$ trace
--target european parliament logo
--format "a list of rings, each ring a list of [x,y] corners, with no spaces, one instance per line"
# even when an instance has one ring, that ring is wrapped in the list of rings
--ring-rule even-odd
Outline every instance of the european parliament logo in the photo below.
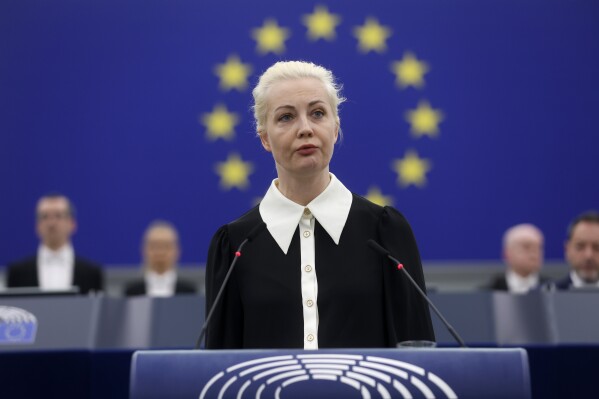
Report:
[[[13,344],[17,343],[22,344],[27,344],[34,343],[35,341],[37,329],[37,318],[31,313],[21,308],[6,306],[0,306],[0,344]]]
[[[260,358],[236,364],[214,375],[202,390],[199,399],[216,398],[301,398],[305,397],[358,398],[366,399],[383,398],[410,398],[415,397],[438,398],[457,398],[457,394],[443,379],[431,372],[411,363],[378,356],[371,356],[340,354],[302,354]]]

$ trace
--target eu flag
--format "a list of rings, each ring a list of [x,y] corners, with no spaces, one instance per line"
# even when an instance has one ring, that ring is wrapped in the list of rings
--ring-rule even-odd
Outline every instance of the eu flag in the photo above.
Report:
[[[413,226],[424,260],[499,259],[501,233],[514,223],[531,222],[546,233],[546,257],[561,258],[566,225],[574,215],[599,206],[597,113],[599,109],[599,5],[595,0],[461,0],[294,1],[105,0],[101,2],[6,0],[0,6],[0,265],[35,250],[33,212],[37,198],[48,191],[60,191],[71,197],[80,212],[75,246],[79,252],[108,264],[136,264],[139,260],[139,243],[144,229],[153,218],[169,219],[180,229],[184,263],[204,263],[211,234],[221,225],[235,219],[260,200],[276,173],[273,160],[257,140],[251,109],[251,90],[261,72],[278,60],[306,59],[331,69],[344,86],[343,94],[348,100],[340,110],[343,139],[336,147],[331,169],[349,189],[378,203],[393,205],[404,213]]]

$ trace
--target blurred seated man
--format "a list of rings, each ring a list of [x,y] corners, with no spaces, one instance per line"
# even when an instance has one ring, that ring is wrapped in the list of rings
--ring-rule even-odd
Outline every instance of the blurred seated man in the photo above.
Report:
[[[531,224],[519,224],[508,229],[505,233],[503,239],[503,258],[507,268],[504,274],[496,276],[491,282],[488,288],[493,290],[508,291],[512,293],[525,293],[535,288],[548,280],[538,274],[544,261],[544,238],[542,233],[538,228]]]
[[[36,230],[41,242],[36,255],[8,265],[7,287],[38,287],[45,291],[57,291],[69,289],[73,286],[77,286],[80,293],[85,294],[92,292],[103,291],[103,273],[100,265],[80,257],[75,252],[71,243],[71,236],[76,231],[75,209],[69,199],[63,195],[53,193],[41,197],[37,203],[36,216]]]
[[[560,290],[593,288],[599,288],[599,212],[593,211],[588,211],[575,218],[570,224],[567,231],[567,239],[565,245],[565,256],[566,260],[570,266],[570,273],[562,279],[555,282],[554,287]]]
[[[172,224],[164,221],[156,221],[151,223],[145,232],[142,245],[142,254],[144,266],[144,278],[132,282],[127,285],[125,289],[125,295],[130,296],[145,295],[159,297],[167,297],[179,294],[191,294],[196,293],[196,288],[194,284],[190,282],[181,280],[177,276],[176,266],[179,259],[180,251],[177,231]]]

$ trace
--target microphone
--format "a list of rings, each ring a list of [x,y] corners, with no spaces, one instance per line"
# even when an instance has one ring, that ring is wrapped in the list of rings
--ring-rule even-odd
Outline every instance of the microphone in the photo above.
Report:
[[[239,246],[236,252],[233,260],[225,277],[217,295],[213,304],[204,323],[199,337],[196,342],[195,349],[199,349],[202,341],[204,337],[208,326],[212,316],[218,304],[233,270],[236,263],[238,259],[242,255],[241,251],[246,243],[250,242],[266,228],[266,224],[263,222],[261,222],[253,228]]]
[[[429,305],[437,315],[450,333],[459,344],[461,347],[466,348],[467,346],[455,330],[450,324],[443,316],[441,313],[413,279],[404,267],[404,265],[391,255],[389,251],[384,248],[371,238],[368,242],[368,245],[375,251],[384,256],[388,258],[392,261],[397,265],[397,269],[403,271],[405,275],[423,298],[426,300]]]

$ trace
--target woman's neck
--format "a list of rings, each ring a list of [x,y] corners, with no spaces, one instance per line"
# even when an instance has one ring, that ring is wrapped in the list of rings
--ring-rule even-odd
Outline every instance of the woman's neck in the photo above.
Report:
[[[279,173],[279,177],[276,182],[277,187],[282,194],[287,198],[296,203],[305,206],[324,191],[330,182],[331,178],[327,168],[327,170],[315,176],[295,177],[282,176]]]

